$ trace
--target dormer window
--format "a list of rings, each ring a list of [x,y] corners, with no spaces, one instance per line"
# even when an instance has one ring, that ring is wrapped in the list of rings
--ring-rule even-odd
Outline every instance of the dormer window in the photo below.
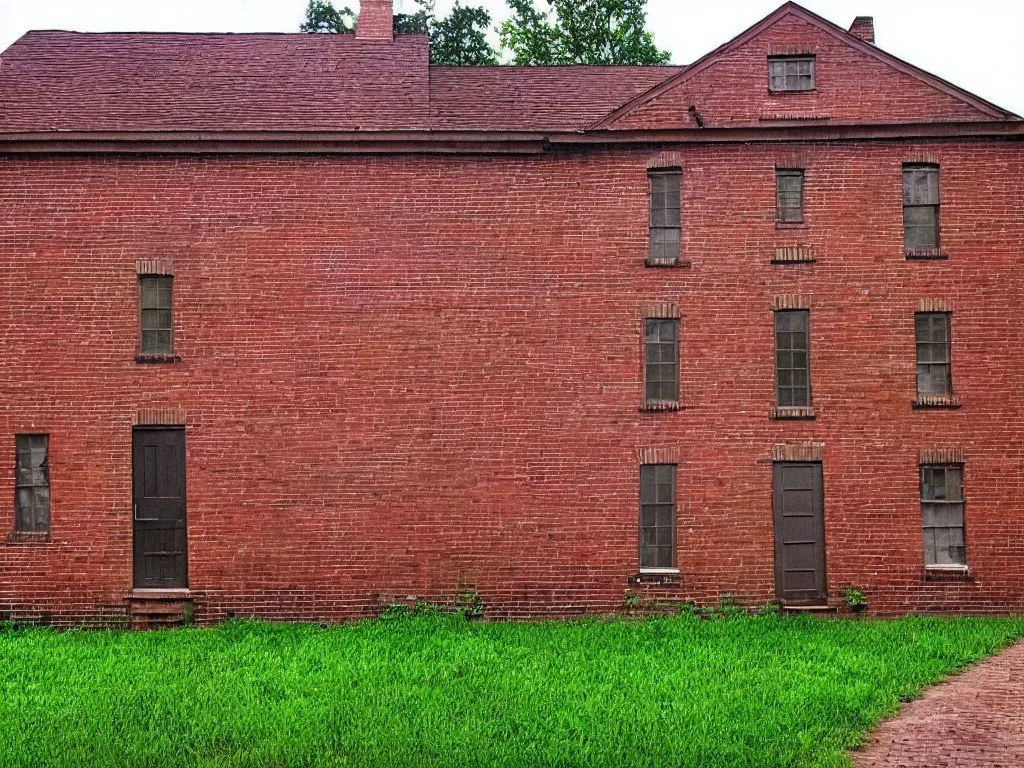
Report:
[[[796,92],[813,90],[815,86],[815,56],[786,56],[770,57],[768,61],[769,67],[770,91],[775,92]]]

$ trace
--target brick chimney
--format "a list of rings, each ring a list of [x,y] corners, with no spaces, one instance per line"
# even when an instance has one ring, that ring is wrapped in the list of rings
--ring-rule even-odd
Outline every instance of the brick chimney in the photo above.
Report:
[[[393,0],[360,0],[360,10],[356,26],[356,38],[368,40],[393,41]]]
[[[869,43],[874,44],[875,40],[873,17],[867,16],[857,16],[854,20],[849,30],[851,34]]]

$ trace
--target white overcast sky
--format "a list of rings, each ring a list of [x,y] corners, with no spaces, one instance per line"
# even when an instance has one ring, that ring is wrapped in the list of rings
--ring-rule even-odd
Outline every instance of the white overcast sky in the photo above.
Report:
[[[856,15],[873,15],[879,47],[1018,114],[1024,114],[1024,0],[805,0],[802,5],[835,23],[847,28]],[[307,0],[22,0],[0,0],[0,51],[30,29],[62,29],[84,31],[294,32],[302,21]],[[649,0],[648,24],[659,46],[671,51],[674,63],[687,64],[749,27],[782,4],[783,0]],[[463,4],[486,6],[497,22],[507,14],[504,0],[463,0]],[[415,10],[414,0],[395,0],[396,10]],[[436,0],[439,14],[447,13],[454,0]],[[335,0],[335,6],[358,5],[357,0]]]

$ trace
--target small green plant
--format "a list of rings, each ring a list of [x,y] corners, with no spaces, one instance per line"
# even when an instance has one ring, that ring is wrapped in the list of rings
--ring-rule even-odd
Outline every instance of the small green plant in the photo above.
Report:
[[[849,588],[845,590],[845,602],[848,608],[857,615],[867,608],[867,601],[864,592],[857,588]]]
[[[638,595],[627,589],[624,594],[623,605],[624,609],[629,610],[633,610],[638,609],[641,605],[641,599]]]
[[[776,602],[768,602],[759,610],[759,615],[764,616],[777,616],[780,612],[780,605]]]
[[[691,602],[678,604],[676,611],[676,615],[682,617],[694,617],[698,616],[695,604]]]
[[[400,604],[389,604],[380,615],[379,618],[383,620],[391,620],[404,618],[413,614],[413,609],[406,605]]]
[[[193,602],[187,602],[182,611],[181,625],[184,627],[191,627],[195,626],[195,608]]]
[[[727,618],[733,618],[738,616],[742,616],[746,614],[745,608],[737,603],[736,596],[732,593],[722,593],[720,597],[718,610],[722,617]]]
[[[484,613],[484,604],[482,600],[476,592],[472,590],[465,590],[456,594],[456,609],[464,618],[468,620],[482,617]]]

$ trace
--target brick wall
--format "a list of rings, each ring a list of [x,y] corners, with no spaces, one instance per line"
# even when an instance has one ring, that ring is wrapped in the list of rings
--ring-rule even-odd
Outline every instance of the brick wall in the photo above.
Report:
[[[202,622],[235,615],[336,620],[369,615],[400,599],[451,600],[460,589],[475,588],[492,617],[562,616],[620,609],[626,589],[661,598],[713,603],[726,591],[753,605],[774,599],[771,461],[787,444],[820,446],[824,467],[828,587],[834,603],[846,586],[862,587],[875,611],[1024,611],[1024,454],[1021,375],[1024,226],[1024,160],[1016,143],[976,142],[911,145],[897,142],[677,147],[683,166],[684,269],[647,269],[647,150],[555,152],[539,157],[0,158],[0,490],[0,612],[59,621],[123,614],[132,583],[131,431],[141,412],[170,414],[186,423],[190,584]],[[921,451],[964,451],[968,581],[925,580],[918,483]],[[646,449],[678,456],[678,579],[647,587],[629,584],[638,571],[639,456]],[[773,421],[773,298],[809,297],[814,420]],[[53,531],[48,542],[3,543],[13,524],[14,434],[50,433]],[[915,409],[914,313],[923,301],[949,301],[953,314],[953,380],[959,409]],[[941,163],[943,261],[907,261],[902,248],[901,163],[926,153]],[[648,307],[677,304],[681,320],[681,410],[643,413],[642,331]],[[138,365],[137,261],[173,264],[177,363]],[[775,164],[797,152],[806,166],[805,226],[778,231],[774,223]],[[772,263],[783,248],[808,248],[814,263]]]

